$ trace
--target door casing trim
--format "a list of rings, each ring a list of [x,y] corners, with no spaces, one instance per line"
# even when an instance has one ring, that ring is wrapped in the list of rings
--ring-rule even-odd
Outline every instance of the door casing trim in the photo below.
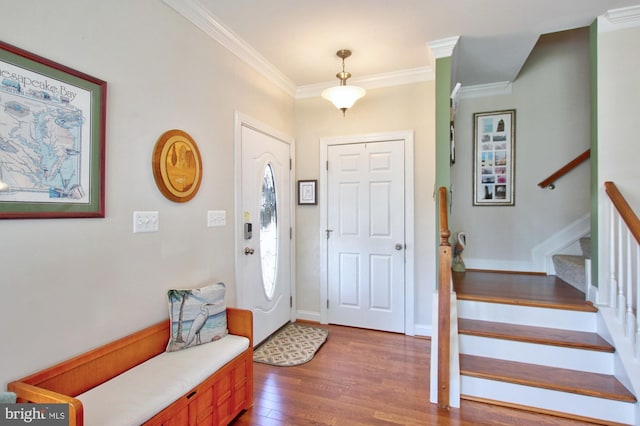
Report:
[[[415,335],[414,304],[415,297],[414,268],[415,248],[414,225],[414,134],[412,130],[390,132],[374,133],[359,135],[344,136],[320,138],[320,167],[319,186],[320,226],[319,232],[320,246],[320,321],[323,325],[328,323],[328,311],[327,307],[328,293],[328,265],[327,252],[328,246],[325,231],[328,227],[327,194],[328,177],[327,172],[327,147],[333,145],[343,145],[348,144],[400,140],[404,141],[405,193],[405,293],[405,334],[411,336]]]
[[[243,295],[242,291],[243,273],[241,265],[243,241],[242,200],[242,126],[247,127],[288,144],[292,164],[295,164],[295,147],[294,138],[276,130],[265,124],[251,117],[236,110],[234,114],[234,236],[236,305],[239,305]],[[292,234],[289,241],[290,249],[290,293],[292,300],[292,305],[290,309],[290,321],[296,321],[296,284],[295,280],[296,274],[295,267],[296,263],[295,248],[295,213],[294,190],[295,186],[293,166],[289,169],[290,192],[290,223]]]

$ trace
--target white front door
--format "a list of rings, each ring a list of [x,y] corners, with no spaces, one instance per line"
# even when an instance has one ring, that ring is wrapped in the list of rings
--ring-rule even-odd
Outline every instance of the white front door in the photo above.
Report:
[[[258,344],[291,319],[291,246],[290,233],[291,221],[290,214],[291,206],[290,147],[289,143],[246,125],[240,125],[241,159],[241,201],[239,219],[242,223],[239,239],[239,260],[240,266],[238,300],[239,307],[252,310],[254,327],[254,345]]]
[[[370,142],[341,145],[328,145],[327,150],[327,181],[327,239],[328,323],[405,333],[405,203],[404,140]]]

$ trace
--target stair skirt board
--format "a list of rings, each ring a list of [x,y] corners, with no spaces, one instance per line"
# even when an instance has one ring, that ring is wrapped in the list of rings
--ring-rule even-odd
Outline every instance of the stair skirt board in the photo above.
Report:
[[[461,398],[465,400],[467,396],[484,400],[494,400],[512,404],[557,412],[559,416],[564,413],[585,418],[598,419],[627,424],[635,424],[635,403],[630,403],[582,395],[491,380],[461,375]]]
[[[595,312],[572,311],[567,310],[503,304],[462,300],[458,299],[458,318],[463,318],[508,323],[531,326],[556,328],[566,330],[593,332],[597,331],[597,316]]]
[[[544,271],[549,275],[555,275],[553,268],[552,255],[569,250],[570,252],[573,247],[575,252],[579,251],[577,246],[579,241],[590,234],[591,230],[591,214],[587,213],[564,228],[557,232],[549,238],[532,248],[532,254],[533,262],[537,269]]]
[[[640,358],[636,359],[634,355],[634,349],[619,326],[619,322],[617,318],[617,311],[615,308],[607,307],[601,309],[599,334],[611,342],[616,346],[615,369],[617,378],[629,389],[633,389],[636,396],[640,396]],[[640,424],[640,401],[638,407],[638,421]]]
[[[490,338],[460,334],[459,338],[460,344],[460,353],[477,356],[512,361],[555,367],[574,370],[613,375],[614,354],[610,353],[532,343]]]

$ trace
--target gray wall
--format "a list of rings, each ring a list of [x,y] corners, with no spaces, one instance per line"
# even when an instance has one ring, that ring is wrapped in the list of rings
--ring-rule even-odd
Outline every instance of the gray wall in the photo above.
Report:
[[[532,261],[532,249],[589,212],[589,166],[586,162],[557,182],[555,191],[540,189],[536,184],[590,147],[590,114],[588,29],[579,29],[541,37],[514,83],[510,95],[465,98],[463,91],[455,121],[456,137],[456,162],[452,169],[453,204],[450,223],[453,234],[463,230],[467,236],[467,245],[463,257],[468,268],[532,271],[536,269]],[[516,109],[515,164],[515,207],[472,206],[473,134],[473,113],[504,109]]]

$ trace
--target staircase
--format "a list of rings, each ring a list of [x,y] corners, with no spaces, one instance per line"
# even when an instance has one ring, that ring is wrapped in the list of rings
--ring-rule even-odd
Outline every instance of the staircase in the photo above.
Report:
[[[582,292],[582,293],[586,293],[586,271],[585,267],[586,259],[591,259],[591,242],[590,237],[584,237],[579,240],[579,242],[582,253],[581,255],[577,255],[557,254],[552,256],[552,258],[556,274],[560,278]]]
[[[461,398],[519,408],[604,424],[635,424],[636,398],[614,376],[614,347],[597,334],[597,308],[584,300],[583,294],[555,277],[487,273],[467,271],[454,277],[457,299],[460,359]],[[507,280],[522,280],[522,285],[511,286]],[[533,290],[522,296],[520,290],[533,286]]]

